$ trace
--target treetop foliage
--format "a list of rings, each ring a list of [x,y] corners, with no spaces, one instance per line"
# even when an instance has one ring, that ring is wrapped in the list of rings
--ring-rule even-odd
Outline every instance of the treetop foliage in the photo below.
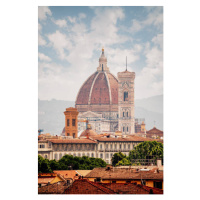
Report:
[[[86,156],[80,157],[75,156],[75,157],[71,155],[67,155],[63,156],[60,160],[56,161],[55,159],[53,160],[44,159],[42,156],[38,155],[38,172],[41,173],[53,172],[53,170],[72,170],[70,169],[77,170],[91,170],[96,167],[104,167],[106,166],[106,162],[100,158],[91,158]]]

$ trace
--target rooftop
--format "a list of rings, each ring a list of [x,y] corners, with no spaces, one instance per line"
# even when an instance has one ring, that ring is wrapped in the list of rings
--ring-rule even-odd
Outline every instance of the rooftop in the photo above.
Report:
[[[98,178],[96,177],[103,179],[130,179],[134,180],[141,179],[141,177],[144,179],[159,180],[163,180],[163,171],[160,171],[159,174],[156,170],[146,171],[137,171],[136,169],[126,168],[116,168],[114,167],[109,169],[105,168],[94,168],[90,173],[85,176],[87,178]]]
[[[163,194],[163,190],[156,188],[146,186],[134,183],[100,183],[92,182],[86,179],[76,179],[71,185],[67,185],[65,181],[60,182],[38,188],[38,193],[41,194],[105,194],[103,195],[112,194],[151,194],[149,193],[158,194]]]
[[[114,194],[116,193],[112,190],[103,186],[100,184],[93,182],[89,181],[86,179],[77,179],[79,180],[75,180],[71,186],[65,190],[65,194]]]
[[[97,143],[97,142],[90,139],[83,138],[85,139],[49,139],[48,141],[52,142],[53,143]]]

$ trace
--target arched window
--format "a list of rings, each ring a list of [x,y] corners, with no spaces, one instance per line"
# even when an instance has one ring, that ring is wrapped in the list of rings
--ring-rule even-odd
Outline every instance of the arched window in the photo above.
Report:
[[[123,117],[125,117],[125,113],[123,111]]]
[[[80,153],[78,153],[78,157],[81,157]]]
[[[75,138],[75,133],[73,133],[73,138]]]
[[[74,153],[73,155],[75,158],[76,154],[76,153]]]
[[[123,133],[125,131],[125,127],[123,127]]]
[[[128,92],[124,92],[124,101],[128,101]]]
[[[127,133],[128,131],[128,126],[127,128]]]
[[[67,133],[67,136],[70,136],[70,133]]]
[[[128,111],[127,113],[127,118],[128,116]]]
[[[57,154],[58,153],[54,154],[54,159],[57,160],[58,159]]]
[[[63,158],[62,157],[62,153],[59,154],[59,159]]]
[[[94,154],[92,152],[91,157],[94,157]]]
[[[103,63],[102,65],[102,72],[103,70]]]
[[[90,157],[89,153],[87,153],[87,156]]]
[[[101,158],[103,158],[103,154],[101,152],[100,157]]]

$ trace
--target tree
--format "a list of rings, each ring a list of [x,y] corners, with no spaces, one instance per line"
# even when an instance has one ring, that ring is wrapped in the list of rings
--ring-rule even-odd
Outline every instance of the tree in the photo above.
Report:
[[[127,166],[132,164],[131,163],[128,159],[124,158],[115,165],[117,166],[121,166],[119,165],[123,166]]]
[[[52,170],[57,170],[59,166],[59,163],[54,159],[55,160],[50,160],[49,162],[51,170],[54,171]]]
[[[126,158],[126,155],[122,154],[124,153],[119,152],[117,153],[115,153],[112,158],[112,165],[114,166],[120,161],[124,158]]]
[[[163,144],[159,142],[155,141],[145,141],[136,146],[135,149],[129,152],[129,160],[140,159],[153,159],[157,160],[158,158],[163,159]]]
[[[49,160],[48,159],[44,159],[42,156],[38,155],[38,172],[41,173],[51,173],[52,171],[50,167]]]
[[[61,158],[61,159],[57,161],[55,160],[51,160],[45,159],[41,156],[38,156],[38,171],[41,172],[53,172],[53,170],[72,170],[70,169],[76,170],[80,169],[81,170],[91,170],[95,168],[96,167],[106,167],[106,162],[100,158],[91,158],[86,156],[80,157],[70,155],[66,155]]]

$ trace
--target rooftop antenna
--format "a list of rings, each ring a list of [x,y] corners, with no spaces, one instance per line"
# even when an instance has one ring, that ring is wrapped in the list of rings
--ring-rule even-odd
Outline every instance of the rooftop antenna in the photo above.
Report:
[[[126,57],[126,72],[127,70],[127,55]]]

